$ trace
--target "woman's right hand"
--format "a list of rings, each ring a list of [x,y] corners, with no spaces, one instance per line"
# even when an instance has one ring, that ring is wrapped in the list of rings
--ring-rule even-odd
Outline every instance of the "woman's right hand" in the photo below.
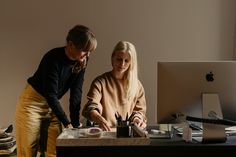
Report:
[[[69,125],[65,126],[65,128],[73,128],[72,124],[67,124]]]
[[[108,124],[108,123],[105,118],[101,116],[97,110],[93,110],[90,112],[90,116],[93,121],[97,124],[98,124],[100,128],[101,128],[105,131],[111,131],[111,129]]]

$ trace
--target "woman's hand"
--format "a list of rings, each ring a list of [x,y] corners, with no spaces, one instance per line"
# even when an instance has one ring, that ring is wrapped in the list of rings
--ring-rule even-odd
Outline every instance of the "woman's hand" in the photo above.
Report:
[[[65,126],[65,128],[73,128],[72,124],[67,124],[69,125]]]
[[[93,110],[90,112],[90,116],[93,121],[97,124],[98,124],[100,128],[101,128],[105,131],[111,131],[111,129],[108,124],[108,123],[105,119],[105,118],[101,116],[97,110]]]
[[[143,129],[146,127],[146,123],[144,121],[137,117],[136,116],[133,120],[133,123],[137,124],[137,125]]]

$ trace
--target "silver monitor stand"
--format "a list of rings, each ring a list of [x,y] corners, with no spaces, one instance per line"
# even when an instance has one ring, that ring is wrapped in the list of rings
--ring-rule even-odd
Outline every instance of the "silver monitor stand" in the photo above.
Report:
[[[219,97],[217,93],[203,93],[202,96],[203,114],[203,118],[210,119],[223,119],[223,117],[220,102]],[[216,142],[225,142],[227,138],[226,137],[225,129],[223,125],[220,125],[208,123],[203,123],[203,137],[202,141],[203,143]]]

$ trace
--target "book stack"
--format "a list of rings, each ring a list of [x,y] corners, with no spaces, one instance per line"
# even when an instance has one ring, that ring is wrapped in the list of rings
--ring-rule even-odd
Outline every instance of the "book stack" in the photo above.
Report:
[[[0,155],[9,155],[13,153],[14,153],[14,152],[16,148],[16,140],[14,136],[12,136],[12,133],[13,127],[11,124],[10,126],[6,128],[1,128],[0,126]]]

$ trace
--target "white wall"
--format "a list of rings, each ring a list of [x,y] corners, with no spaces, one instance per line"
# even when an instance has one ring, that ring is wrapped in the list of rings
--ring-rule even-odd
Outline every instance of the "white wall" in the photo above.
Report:
[[[20,93],[25,85],[26,80],[36,69],[43,55],[50,49],[55,47],[64,45],[67,32],[70,28],[76,24],[84,24],[92,28],[96,35],[98,40],[98,47],[96,52],[92,54],[86,76],[84,87],[83,105],[86,101],[85,97],[92,79],[99,74],[111,69],[110,62],[110,54],[115,44],[120,40],[128,40],[135,44],[138,52],[139,68],[140,78],[145,88],[148,108],[147,112],[148,116],[149,124],[156,123],[156,81],[157,77],[156,68],[156,64],[158,60],[229,60],[233,59],[234,43],[236,23],[236,0],[118,0],[53,0],[43,0],[39,1],[25,0],[0,0],[0,93],[0,126],[6,126],[14,121],[14,115],[16,103]],[[67,111],[67,96],[65,96],[62,101],[65,108]]]

